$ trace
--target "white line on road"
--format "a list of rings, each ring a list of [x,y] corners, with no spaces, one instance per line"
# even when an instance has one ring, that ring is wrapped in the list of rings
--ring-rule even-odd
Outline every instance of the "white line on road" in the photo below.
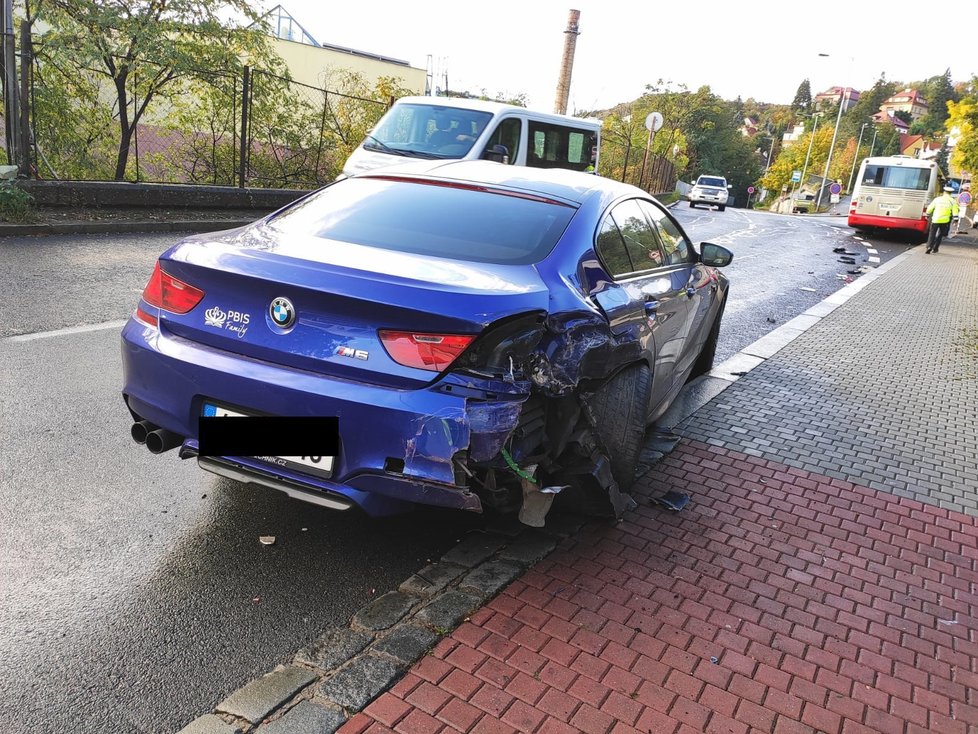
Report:
[[[881,261],[880,257],[876,256],[872,256],[868,257],[868,262],[873,263],[880,263]]]
[[[96,324],[77,326],[42,332],[38,332],[7,337],[2,341],[15,342],[24,342],[47,338],[112,329],[120,329],[128,322],[125,320],[118,320]]]

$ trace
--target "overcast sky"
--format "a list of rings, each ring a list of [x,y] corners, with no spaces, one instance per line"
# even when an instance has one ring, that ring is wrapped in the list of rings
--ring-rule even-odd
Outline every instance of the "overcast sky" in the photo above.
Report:
[[[899,24],[885,19],[879,3],[740,3],[711,0],[668,2],[629,0],[494,0],[490,2],[445,2],[282,0],[282,4],[318,41],[391,56],[425,69],[430,54],[440,69],[447,70],[450,88],[491,94],[526,94],[530,108],[552,110],[569,9],[582,11],[568,111],[602,109],[637,97],[659,78],[694,89],[707,84],[724,99],[751,98],[770,103],[791,103],[800,81],[810,77],[814,94],[834,84],[868,89],[883,71],[890,80],[913,81],[943,73],[949,66],[954,81],[968,81],[978,70],[978,57],[969,41],[929,43],[926,30],[914,31],[915,41],[867,39],[867,31],[874,28],[892,34]],[[953,16],[958,12],[949,6],[943,11]],[[265,0],[266,10],[279,3]],[[974,16],[965,23],[974,29]]]

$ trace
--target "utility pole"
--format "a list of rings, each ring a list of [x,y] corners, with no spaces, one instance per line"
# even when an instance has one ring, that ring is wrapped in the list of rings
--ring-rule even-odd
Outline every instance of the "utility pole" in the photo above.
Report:
[[[815,212],[817,213],[820,204],[831,162],[842,113],[846,105],[849,89],[848,86],[842,90],[842,94],[840,99],[839,110],[831,144],[822,179],[815,205]]]
[[[568,23],[566,28],[563,54],[558,79],[554,108],[554,112],[558,114],[566,114],[576,46],[577,36],[580,35],[579,26],[580,10],[570,9]]]
[[[852,185],[856,164],[858,160],[862,137],[865,127],[870,123],[863,123],[861,127],[856,149],[854,154],[854,158],[850,177],[846,191],[851,194],[852,189]]]
[[[874,133],[869,154],[869,157],[872,157],[874,152],[875,146],[876,137],[877,137],[878,128],[874,125]]]

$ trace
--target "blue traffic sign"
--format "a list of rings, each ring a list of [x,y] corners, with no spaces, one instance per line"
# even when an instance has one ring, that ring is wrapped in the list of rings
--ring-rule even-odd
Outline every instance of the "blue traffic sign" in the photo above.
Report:
[[[836,195],[840,194],[842,190],[842,186],[837,182],[830,185],[830,193]]]

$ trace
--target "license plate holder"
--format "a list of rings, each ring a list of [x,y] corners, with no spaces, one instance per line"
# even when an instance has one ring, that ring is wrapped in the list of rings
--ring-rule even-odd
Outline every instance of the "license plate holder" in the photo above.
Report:
[[[332,478],[333,472],[334,456],[254,456],[248,457],[277,468],[281,468],[322,478]],[[249,414],[213,403],[204,402],[202,412],[203,417],[249,417]]]

